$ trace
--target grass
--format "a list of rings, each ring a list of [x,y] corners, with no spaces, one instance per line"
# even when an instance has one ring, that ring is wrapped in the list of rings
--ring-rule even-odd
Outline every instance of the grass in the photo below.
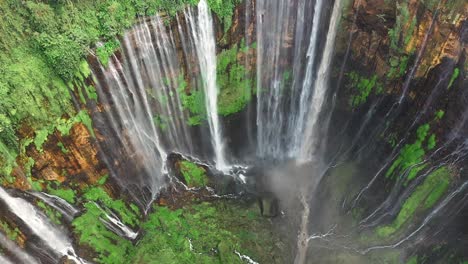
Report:
[[[418,257],[416,256],[415,256],[411,257],[411,258],[407,260],[406,264],[418,264]]]
[[[376,229],[376,232],[379,237],[388,237],[396,233],[403,225],[409,221],[418,210],[423,211],[432,208],[435,204],[445,193],[450,185],[451,177],[451,173],[447,167],[442,167],[429,174],[422,184],[418,186],[410,196],[403,204],[401,209],[393,223],[389,225],[380,227]]]
[[[119,199],[115,199],[111,198],[107,192],[101,187],[90,187],[84,193],[83,197],[86,201],[93,202],[97,202],[102,205],[106,208],[113,211],[119,216],[123,223],[132,226],[137,226],[139,223],[140,211],[134,212],[135,208],[129,207],[123,200]]]
[[[283,263],[279,260],[284,257],[279,246],[280,241],[270,229],[270,223],[266,219],[261,217],[258,209],[255,204],[251,205],[229,201],[218,201],[207,203],[191,204],[177,210],[172,210],[166,207],[155,206],[144,222],[139,223],[143,237],[134,245],[129,241],[120,237],[109,231],[99,219],[105,218],[105,212],[103,207],[116,202],[101,190],[90,189],[84,197],[84,213],[75,219],[72,224],[75,234],[78,235],[80,245],[86,245],[92,248],[96,253],[96,258],[92,260],[98,263],[113,264],[130,263],[135,264],[166,263],[244,263],[236,254],[235,251],[241,252],[262,263],[271,263],[272,258],[277,261],[273,263]],[[97,207],[96,203],[103,204]]]
[[[430,128],[429,124],[426,124],[419,127],[417,131],[417,136],[416,141],[412,144],[408,144],[403,147],[398,156],[389,169],[386,173],[386,177],[389,178],[395,177],[396,172],[404,171],[411,168],[412,170],[409,174],[408,178],[410,179],[414,178],[421,168],[422,167],[416,165],[422,162],[425,154],[425,151],[423,147],[423,142],[425,141]]]
[[[443,118],[445,114],[445,111],[441,110],[438,110],[436,113],[436,120],[439,120]]]
[[[237,251],[250,256],[255,260],[267,263],[278,256],[279,252],[274,244],[275,240],[268,229],[265,219],[261,218],[258,211],[252,208],[221,201],[210,203],[204,203],[191,205],[174,211],[164,207],[155,207],[148,219],[143,225],[146,234],[139,244],[131,263],[245,263],[234,253]]]
[[[185,180],[186,184],[190,187],[203,187],[207,185],[208,183],[208,177],[207,177],[205,169],[201,167],[194,163],[187,161],[181,161],[180,164],[180,170]]]
[[[91,247],[97,253],[97,257],[93,260],[98,263],[115,264],[120,264],[129,257],[127,256],[132,254],[132,243],[120,237],[108,230],[100,220],[100,218],[105,218],[104,213],[94,202],[88,202],[84,204],[85,212],[80,216],[74,219],[72,223],[74,230],[79,236],[79,241],[80,245],[86,245]]]

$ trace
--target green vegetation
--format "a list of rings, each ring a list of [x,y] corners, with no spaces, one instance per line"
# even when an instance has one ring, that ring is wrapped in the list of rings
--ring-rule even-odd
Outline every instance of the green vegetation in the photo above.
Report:
[[[100,263],[119,264],[130,256],[133,249],[132,243],[120,237],[107,229],[100,219],[106,219],[106,214],[113,213],[120,217],[123,223],[134,227],[140,224],[139,219],[141,215],[138,207],[132,205],[128,205],[122,200],[118,199],[114,199],[100,186],[106,182],[108,175],[106,175],[98,181],[98,186],[89,187],[79,199],[84,205],[85,210],[83,214],[73,220],[72,224],[74,232],[78,234],[80,244],[89,246],[93,248],[97,254],[97,258],[93,260]]]
[[[459,68],[455,68],[453,72],[450,80],[448,85],[448,89],[450,89],[453,85],[455,81],[458,77],[460,73],[460,69]]]
[[[253,93],[252,88],[254,85],[255,79],[250,77],[248,71],[239,59],[247,53],[252,48],[256,46],[246,47],[243,42],[238,45],[234,45],[231,49],[223,50],[217,57],[217,82],[219,91],[218,104],[218,113],[223,116],[227,116],[241,111],[250,101]],[[188,122],[191,126],[199,125],[207,119],[205,100],[205,96],[203,91],[200,87],[187,89],[187,83],[182,74],[178,79],[179,86],[177,90],[183,108],[188,110],[190,114]],[[160,118],[156,118],[154,123],[164,126],[164,120]]]
[[[438,110],[436,113],[436,120],[439,120],[443,118],[445,114],[445,111],[441,110]]]
[[[400,56],[402,57],[397,56],[394,56],[389,59],[390,64],[390,69],[387,74],[387,78],[390,79],[396,79],[402,77],[406,72],[408,65],[409,56]]]
[[[120,237],[107,229],[105,225],[99,219],[106,219],[103,211],[93,202],[87,202],[84,206],[86,210],[83,214],[75,219],[72,223],[74,230],[79,236],[79,243],[82,245],[86,245],[94,249],[98,257],[92,260],[99,263],[114,264],[120,264],[132,254],[132,248],[133,246],[131,242]]]
[[[73,221],[74,230],[79,234],[79,242],[89,246],[95,250],[97,254],[96,262],[109,264],[118,263],[221,263],[244,263],[236,254],[235,251],[248,255],[255,260],[270,263],[273,258],[279,263],[282,255],[278,247],[279,242],[270,230],[268,221],[261,217],[256,207],[231,202],[217,201],[215,202],[190,205],[178,210],[171,210],[165,207],[155,206],[145,222],[141,226],[145,236],[135,245],[109,231],[98,219],[105,218],[103,212],[96,204],[89,202],[85,204],[86,212]]]
[[[119,216],[123,223],[132,226],[137,226],[139,223],[139,219],[140,211],[134,211],[135,207],[130,209],[123,200],[117,199],[112,199],[106,191],[101,187],[91,187],[86,190],[83,196],[84,199],[89,202],[96,202],[103,205],[104,209],[108,209],[111,210]]]
[[[49,131],[48,131],[44,129],[36,131],[36,136],[34,139],[34,143],[36,147],[37,150],[41,152],[43,151],[42,146],[47,140],[48,134],[49,136]]]
[[[20,229],[19,231],[18,227],[12,228],[7,222],[1,221],[0,222],[0,230],[3,231],[8,238],[13,241],[17,241],[18,238],[20,234]]]
[[[207,177],[205,169],[201,167],[194,163],[187,161],[183,161],[181,162],[180,163],[180,170],[185,180],[186,184],[190,187],[203,187],[207,185],[208,183],[208,177]]]
[[[168,117],[164,115],[157,115],[153,117],[153,121],[157,127],[158,127],[163,131],[167,130],[168,126]]]
[[[217,58],[217,79],[219,91],[220,91],[218,105],[218,111],[220,115],[227,116],[240,111],[251,101],[255,78],[250,77],[249,73],[244,64],[245,63],[238,58],[244,58],[249,51],[253,47],[245,47],[244,40],[240,45],[236,45],[230,49],[222,51]]]
[[[396,21],[393,28],[391,28],[388,32],[390,51],[390,55],[389,62],[390,68],[387,74],[387,78],[390,80],[399,78],[405,75],[408,65],[409,59],[414,52],[415,47],[409,47],[415,30],[417,20],[416,16],[412,16],[409,12],[408,3],[404,2],[400,3],[396,2],[398,13],[396,17]]]
[[[441,198],[448,188],[451,180],[451,173],[447,167],[442,167],[429,174],[422,184],[418,186],[408,199],[404,203],[399,213],[393,223],[389,225],[377,228],[376,233],[381,237],[388,237],[396,232],[414,215],[417,210],[425,210],[430,208]]]
[[[406,264],[418,264],[418,256],[415,256],[411,257],[411,258],[407,260]]]
[[[429,137],[427,144],[427,149],[430,150],[434,149],[436,145],[436,136],[437,135],[433,134]]]
[[[147,222],[142,225],[147,232],[137,249],[132,263],[244,263],[234,252],[237,251],[247,255],[255,260],[270,263],[274,255],[279,255],[279,251],[275,251],[274,241],[265,220],[261,218],[258,211],[251,207],[242,206],[220,201],[212,203],[204,203],[193,205],[174,211],[161,207],[155,207]]]
[[[392,148],[396,147],[397,143],[397,135],[395,133],[391,133],[386,139],[386,142],[391,145]]]
[[[240,3],[243,1],[239,0],[207,0],[209,6],[212,11],[217,14],[217,15],[222,22],[223,24],[224,30],[225,32],[230,29],[230,28],[232,24],[232,19],[234,12],[235,7]]]
[[[120,47],[120,42],[116,39],[108,41],[102,45],[97,47],[96,51],[96,55],[97,55],[101,63],[104,67],[107,67],[108,65],[109,60],[112,54],[114,54]]]
[[[410,170],[407,177],[408,181],[416,177],[418,172],[422,170],[426,165],[421,165],[425,152],[423,147],[423,143],[426,139],[430,128],[429,124],[426,124],[419,127],[417,131],[417,136],[416,141],[412,144],[408,144],[403,147],[397,159],[393,163],[387,172],[385,177],[395,177],[396,173],[405,171],[409,169]]]
[[[62,142],[58,142],[57,145],[60,149],[63,154],[68,154],[69,152],[68,148],[67,150],[66,148]]]
[[[23,128],[35,133],[34,143],[39,152],[50,134],[57,128],[60,132],[69,131],[70,123],[83,122],[93,134],[91,120],[83,111],[78,113],[78,120],[67,121],[68,118],[74,118],[77,114],[73,108],[70,91],[77,93],[84,104],[84,92],[90,100],[98,98],[94,87],[85,84],[84,79],[91,74],[85,58],[98,41],[104,43],[102,47],[97,47],[96,53],[101,62],[106,65],[109,57],[119,46],[117,38],[137,21],[138,17],[153,15],[158,12],[164,12],[172,17],[186,5],[195,5],[199,0],[182,0],[168,1],[164,0],[148,1],[125,0],[121,1],[108,0],[98,1],[87,0],[79,1],[31,1],[8,0],[0,2],[0,11],[2,18],[0,25],[0,64],[2,65],[0,83],[0,154],[0,172],[3,181],[12,183],[14,179],[10,176],[12,170],[16,165],[16,157],[26,155],[19,150],[19,140],[16,132]],[[211,0],[207,2],[210,8],[223,22],[226,30],[230,27],[235,6],[240,0]],[[203,112],[197,112],[191,123],[197,124],[203,120]],[[203,98],[199,94],[194,98],[198,101]]]
[[[61,223],[61,219],[62,215],[57,211],[51,207],[47,205],[43,202],[42,201],[38,201],[37,204],[38,207],[42,209],[42,210],[52,222],[58,225],[62,224]]]
[[[205,120],[206,120],[207,116],[205,104],[205,98],[203,90],[199,89],[191,89],[187,93],[187,83],[182,74],[178,79],[179,86],[177,90],[183,108],[188,110],[190,114],[188,124],[192,126],[199,125]]]
[[[36,136],[33,140],[37,150],[41,152],[43,151],[42,146],[47,141],[47,137],[54,132],[56,128],[60,132],[62,136],[68,136],[73,125],[78,123],[82,123],[86,126],[93,137],[95,136],[92,126],[92,120],[86,110],[82,110],[71,118],[67,119],[62,118],[58,119],[53,123],[43,129],[36,131]]]
[[[437,135],[429,133],[430,129],[430,124],[429,123],[419,126],[416,132],[416,138],[415,142],[411,144],[407,144],[401,149],[399,154],[386,173],[386,178],[394,178],[401,174],[401,178],[406,174],[405,185],[416,177],[420,171],[426,168],[427,165],[423,159],[427,151],[431,151],[436,147],[437,141]],[[432,122],[439,122],[443,117],[445,113],[443,110],[439,110],[434,113],[435,116]],[[391,134],[390,137],[395,137],[395,134]]]
[[[376,94],[379,94],[383,92],[383,85],[378,81],[378,77],[374,74],[371,78],[366,78],[358,73],[354,71],[347,74],[350,80],[350,85],[352,89],[356,91],[356,95],[351,96],[350,103],[351,107],[357,107],[361,105],[366,102],[368,97],[374,89]]]
[[[47,193],[61,198],[71,204],[74,204],[76,200],[76,193],[74,190],[61,187],[59,182],[50,183],[50,181],[47,185]]]
[[[109,175],[107,174],[103,176],[97,181],[98,186],[99,185],[104,185],[107,181],[109,177]]]

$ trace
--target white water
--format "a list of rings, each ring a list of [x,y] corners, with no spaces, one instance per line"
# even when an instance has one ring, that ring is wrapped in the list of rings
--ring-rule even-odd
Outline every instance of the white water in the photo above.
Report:
[[[141,103],[135,103],[135,98],[139,96],[145,96],[144,87],[138,86],[133,86],[131,80],[127,79],[126,75],[121,74],[123,70],[121,62],[113,55],[113,59],[109,61],[108,71],[101,68],[104,73],[104,78],[107,85],[111,86],[114,90],[111,94],[110,100],[114,102],[116,106],[113,111],[106,112],[113,127],[118,131],[120,126],[124,129],[119,138],[124,141],[122,145],[126,151],[125,155],[130,158],[143,165],[144,172],[142,181],[146,183],[151,190],[152,196],[156,195],[159,189],[163,184],[163,161],[166,155],[158,136],[156,129],[152,120],[153,116],[150,111],[146,100],[142,100]],[[106,97],[105,93],[100,93],[100,98]],[[123,175],[117,178],[123,178],[127,175]]]
[[[32,195],[40,199],[48,205],[50,206],[62,214],[68,221],[72,221],[75,215],[79,212],[78,210],[63,199],[59,197],[45,193],[39,192],[30,192]]]
[[[262,158],[279,159],[291,158],[306,161],[310,159],[311,152],[317,148],[320,115],[328,92],[330,69],[331,62],[333,55],[337,24],[339,22],[341,3],[335,4],[330,20],[330,29],[325,40],[323,51],[318,50],[324,38],[320,38],[323,14],[326,2],[322,0],[317,0],[313,5],[307,1],[298,1],[297,6],[290,1],[280,0],[275,1],[259,0],[256,7],[257,39],[257,155]],[[285,83],[288,75],[292,77],[292,83]],[[292,74],[290,67],[286,66],[288,61],[292,66]],[[291,52],[295,55],[289,62]],[[319,65],[319,58],[322,58]]]
[[[289,151],[289,157],[295,157],[300,149],[303,138],[304,129],[306,125],[307,118],[306,117],[309,112],[310,98],[311,92],[315,89],[312,89],[313,81],[314,67],[316,63],[316,50],[319,38],[318,37],[320,17],[323,7],[323,0],[317,0],[314,9],[314,13],[312,31],[306,56],[307,56],[307,63],[305,76],[301,86],[299,109],[296,110],[298,114],[292,117],[289,123],[289,130],[291,133],[289,136],[293,141],[292,147]]]
[[[96,206],[103,212],[106,217],[106,219],[101,219],[101,220],[106,227],[118,235],[122,237],[125,237],[133,240],[134,239],[138,236],[138,233],[133,231],[130,227],[127,226],[114,214],[105,210],[95,203]]]
[[[207,119],[209,127],[208,137],[213,141],[214,162],[219,170],[224,170],[228,167],[225,160],[222,130],[217,112],[217,103],[218,89],[216,83],[216,51],[212,17],[205,0],[199,2],[197,12],[191,8],[185,11],[185,21],[178,21],[179,32],[175,38],[170,27],[165,26],[163,20],[158,16],[143,20],[123,37],[122,45],[122,56],[113,55],[110,59],[107,67],[101,66],[100,72],[95,72],[100,100],[111,109],[103,112],[107,121],[104,125],[112,130],[104,137],[117,138],[122,142],[106,142],[100,149],[120,151],[121,148],[126,153],[116,153],[117,160],[108,162],[108,167],[114,167],[117,162],[123,167],[130,166],[136,171],[117,171],[115,177],[122,187],[128,188],[132,196],[143,205],[150,203],[164,185],[165,165],[167,153],[176,152],[186,155],[194,155],[193,135],[189,126],[189,112],[183,109],[181,98],[184,92],[184,78],[189,77],[187,81],[192,85],[191,89],[197,89],[200,83],[205,97]],[[199,75],[193,73],[194,67],[188,60],[195,58],[198,65]],[[181,43],[185,57],[179,58],[177,36]],[[151,197],[141,196],[141,190],[150,189]]]
[[[17,259],[22,263],[31,264],[38,264],[39,262],[25,251],[22,249],[15,243],[9,239],[1,232],[0,233],[0,244],[4,250],[8,251],[9,252]],[[0,263],[9,263],[7,262],[3,262],[4,260],[5,259],[0,259]]]
[[[198,13],[196,17],[194,17],[193,12],[189,11],[186,15],[190,24],[192,36],[196,50],[202,79],[202,83],[205,99],[206,108],[215,156],[215,162],[218,169],[223,171],[228,168],[225,158],[224,149],[224,143],[222,137],[222,130],[218,114],[218,92],[216,73],[217,66],[216,51],[216,44],[213,21],[212,20],[211,13],[205,0],[201,0],[198,5]]]
[[[77,257],[71,242],[67,236],[49,222],[45,216],[41,213],[31,204],[21,198],[13,197],[0,187],[0,199],[5,203],[12,213],[13,213],[27,225],[30,230],[43,241],[46,246],[61,256],[66,256],[71,259],[75,260],[80,263],[83,261]]]
[[[324,48],[322,60],[319,67],[312,97],[310,104],[310,108],[307,121],[306,122],[306,128],[304,132],[304,138],[298,158],[300,160],[309,160],[314,152],[318,151],[318,145],[320,137],[320,127],[318,124],[319,119],[326,96],[326,93],[329,87],[330,69],[334,51],[336,34],[341,12],[341,0],[336,0],[334,4],[333,10],[330,21],[329,29],[327,34],[325,48]]]
[[[239,258],[243,261],[245,260],[247,263],[252,264],[259,264],[259,263],[255,261],[250,257],[246,255],[244,255],[240,253],[237,251],[235,251],[235,254],[239,256]]]
[[[314,164],[317,164],[315,171],[315,175],[310,175],[316,179],[311,179],[306,186],[300,190],[301,194],[301,202],[304,207],[301,218],[301,223],[297,242],[298,252],[295,259],[295,264],[301,264],[306,262],[307,251],[309,240],[309,236],[310,206],[307,197],[314,193],[317,186],[324,174],[320,172],[321,168],[320,159],[313,154],[320,155],[319,141],[320,137],[319,118],[329,85],[330,69],[335,44],[335,40],[337,32],[337,25],[339,21],[341,12],[341,0],[336,0],[334,4],[322,59],[318,70],[317,79],[314,86],[311,101],[309,102],[310,108],[307,112],[308,118],[305,123],[306,127],[303,135],[304,139],[301,143],[301,147],[297,157],[295,157],[299,163],[310,161],[315,161]],[[308,64],[304,84],[308,82],[307,77],[311,75],[308,71],[313,68]],[[313,49],[310,46],[308,54],[310,56]],[[301,109],[300,114],[305,113],[305,109]],[[307,89],[308,86],[303,85],[303,89]],[[301,108],[303,103],[301,96]],[[317,4],[321,5],[320,0]],[[314,33],[311,37],[314,38]],[[311,63],[309,58],[309,64]]]
[[[109,109],[104,111],[105,123],[101,125],[109,129],[103,134],[105,138],[120,139],[120,142],[105,141],[100,147],[105,151],[115,151],[114,160],[107,161],[109,167],[113,168],[118,163],[122,169],[112,172],[121,186],[129,190],[130,194],[144,206],[151,202],[165,183],[166,168],[165,163],[168,153],[180,153],[193,157],[195,148],[200,152],[205,151],[203,146],[195,145],[193,141],[200,143],[199,139],[194,137],[194,128],[188,125],[192,113],[183,107],[183,96],[189,96],[187,86],[193,91],[201,90],[204,95],[206,114],[209,131],[205,131],[204,127],[195,128],[212,141],[214,162],[218,170],[226,171],[230,168],[226,163],[222,130],[218,114],[218,88],[216,82],[216,44],[213,21],[206,0],[201,0],[197,9],[187,8],[182,19],[177,17],[177,32],[173,33],[171,27],[166,26],[162,18],[158,16],[142,20],[123,36],[121,56],[113,54],[106,67],[100,65],[100,70],[95,73],[100,101]],[[151,197],[141,195],[141,190],[150,190]],[[202,158],[212,159],[203,153]],[[182,47],[183,53],[181,58],[179,50]]]
[[[0,263],[7,264],[14,264],[10,261],[5,257],[1,255],[0,256]]]
[[[257,0],[256,5],[257,65],[257,114],[256,118],[257,132],[257,155],[262,158],[278,158],[284,156],[284,148],[283,139],[285,135],[284,126],[286,118],[283,109],[286,97],[281,94],[286,88],[283,83],[283,77],[288,70],[280,64],[280,60],[285,59],[287,55],[288,49],[284,46],[288,36],[290,36],[292,30],[289,26],[294,20],[291,9],[290,1],[284,0],[273,1],[269,0]]]

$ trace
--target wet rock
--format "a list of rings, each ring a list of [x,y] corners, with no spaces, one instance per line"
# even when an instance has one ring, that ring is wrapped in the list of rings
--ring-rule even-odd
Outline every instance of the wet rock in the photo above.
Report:
[[[274,217],[278,215],[279,213],[279,201],[275,195],[271,192],[267,193],[260,194],[258,198],[257,198],[260,210],[262,216],[267,217]]]
[[[79,264],[75,261],[70,259],[66,256],[62,257],[59,261],[59,264]]]

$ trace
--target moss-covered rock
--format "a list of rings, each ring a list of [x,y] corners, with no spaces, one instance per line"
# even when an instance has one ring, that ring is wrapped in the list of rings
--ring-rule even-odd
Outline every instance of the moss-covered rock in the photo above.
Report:
[[[181,161],[179,165],[180,167],[180,171],[184,178],[186,184],[190,187],[203,187],[207,185],[208,183],[208,178],[206,174],[206,170],[203,168],[192,162],[186,161]]]

